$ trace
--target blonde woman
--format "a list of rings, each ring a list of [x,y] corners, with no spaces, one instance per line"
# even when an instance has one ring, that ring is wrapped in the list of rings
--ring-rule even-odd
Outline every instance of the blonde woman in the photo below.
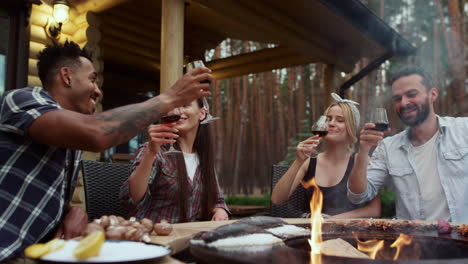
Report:
[[[302,188],[301,184],[309,181],[315,177],[316,182],[323,194],[323,204],[322,213],[333,218],[355,218],[380,217],[381,213],[380,197],[377,197],[364,206],[352,204],[347,198],[347,181],[354,164],[354,147],[357,141],[357,130],[359,125],[360,115],[355,102],[350,100],[344,100],[336,94],[332,92],[333,103],[328,106],[324,113],[327,118],[328,126],[328,134],[319,141],[319,136],[311,137],[299,143],[296,152],[296,159],[274,188],[271,199],[274,204],[280,204],[286,201],[297,188]],[[313,188],[306,188],[306,203],[302,209],[305,216],[310,213],[309,202],[313,193]],[[315,157],[310,158],[307,156],[315,151],[320,143],[324,151],[320,153]]]

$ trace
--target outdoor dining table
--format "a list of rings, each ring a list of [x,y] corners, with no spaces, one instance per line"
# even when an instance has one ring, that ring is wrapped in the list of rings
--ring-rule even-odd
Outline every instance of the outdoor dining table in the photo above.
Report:
[[[225,221],[207,221],[173,224],[173,231],[167,236],[161,236],[151,235],[151,242],[157,244],[168,246],[171,248],[173,254],[180,252],[188,248],[190,243],[190,239],[196,234],[200,232],[206,231],[210,231],[220,226],[236,222],[238,220],[229,220]],[[311,219],[300,218],[283,218],[284,221],[290,224],[309,224]],[[159,263],[163,264],[170,263],[183,263],[174,258],[169,256],[162,259]]]

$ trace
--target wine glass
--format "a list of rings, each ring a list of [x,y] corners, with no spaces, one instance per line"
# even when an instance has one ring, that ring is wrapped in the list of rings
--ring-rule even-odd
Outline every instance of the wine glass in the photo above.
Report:
[[[328,133],[328,126],[327,117],[324,115],[322,115],[314,124],[312,127],[312,133],[319,136],[319,138],[325,137]],[[317,154],[317,152],[315,148],[309,148],[306,153],[305,151],[304,153],[307,157],[311,157],[312,154]],[[311,154],[307,153],[310,152]]]
[[[322,115],[315,123],[312,127],[312,132],[314,135],[318,135],[320,137],[325,137],[328,133],[328,126],[327,117],[324,115]]]
[[[203,107],[205,108],[206,112],[206,118],[203,120],[202,120],[200,124],[207,124],[215,120],[221,119],[219,117],[215,117],[210,114],[209,109],[209,105],[207,101],[206,97],[203,97]],[[200,60],[198,60],[191,62],[187,63],[186,68],[186,70],[187,72],[194,69],[198,67],[205,67],[204,63]],[[202,81],[200,82],[202,83],[210,83],[210,81],[206,80]]]
[[[382,132],[384,132],[389,129],[389,124],[386,109],[384,108],[376,108],[371,114],[371,118],[370,122],[371,122],[375,124],[375,128],[372,129],[375,130]]]
[[[175,108],[173,111],[169,112],[164,116],[161,119],[161,124],[167,124],[174,123],[180,120],[181,116],[181,112],[180,112],[179,108]],[[164,152],[168,154],[175,153],[180,153],[181,151],[175,149],[173,145],[174,144],[170,144],[170,148]]]

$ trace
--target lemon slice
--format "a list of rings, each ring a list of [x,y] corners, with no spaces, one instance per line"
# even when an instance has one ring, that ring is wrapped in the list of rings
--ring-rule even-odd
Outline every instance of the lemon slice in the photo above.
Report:
[[[25,247],[24,253],[26,257],[32,258],[34,259],[39,258],[44,255],[47,254],[52,251],[50,245],[41,243],[37,243],[31,245],[26,248]]]
[[[54,239],[46,243],[51,249],[51,251],[54,251],[59,250],[63,248],[65,244],[65,240],[57,238]]]
[[[97,231],[90,234],[84,238],[79,242],[77,246],[74,250],[74,254],[76,258],[81,259],[83,259],[98,256],[100,252],[103,242],[104,244],[105,238],[104,233],[101,231]]]

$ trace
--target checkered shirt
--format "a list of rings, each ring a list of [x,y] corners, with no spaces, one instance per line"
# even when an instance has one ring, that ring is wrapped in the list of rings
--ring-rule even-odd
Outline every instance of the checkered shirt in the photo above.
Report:
[[[28,129],[35,119],[50,111],[62,109],[46,90],[39,87],[30,87],[26,88],[13,90],[4,94],[0,101],[0,257],[0,262],[11,257],[18,256],[26,246],[36,243],[52,233],[59,224],[70,199],[76,183],[79,162],[81,158],[81,152],[55,147],[34,142],[28,134]],[[69,172],[68,168],[72,168],[74,172]],[[73,161],[74,167],[70,166]],[[74,153],[74,160],[71,162]]]

